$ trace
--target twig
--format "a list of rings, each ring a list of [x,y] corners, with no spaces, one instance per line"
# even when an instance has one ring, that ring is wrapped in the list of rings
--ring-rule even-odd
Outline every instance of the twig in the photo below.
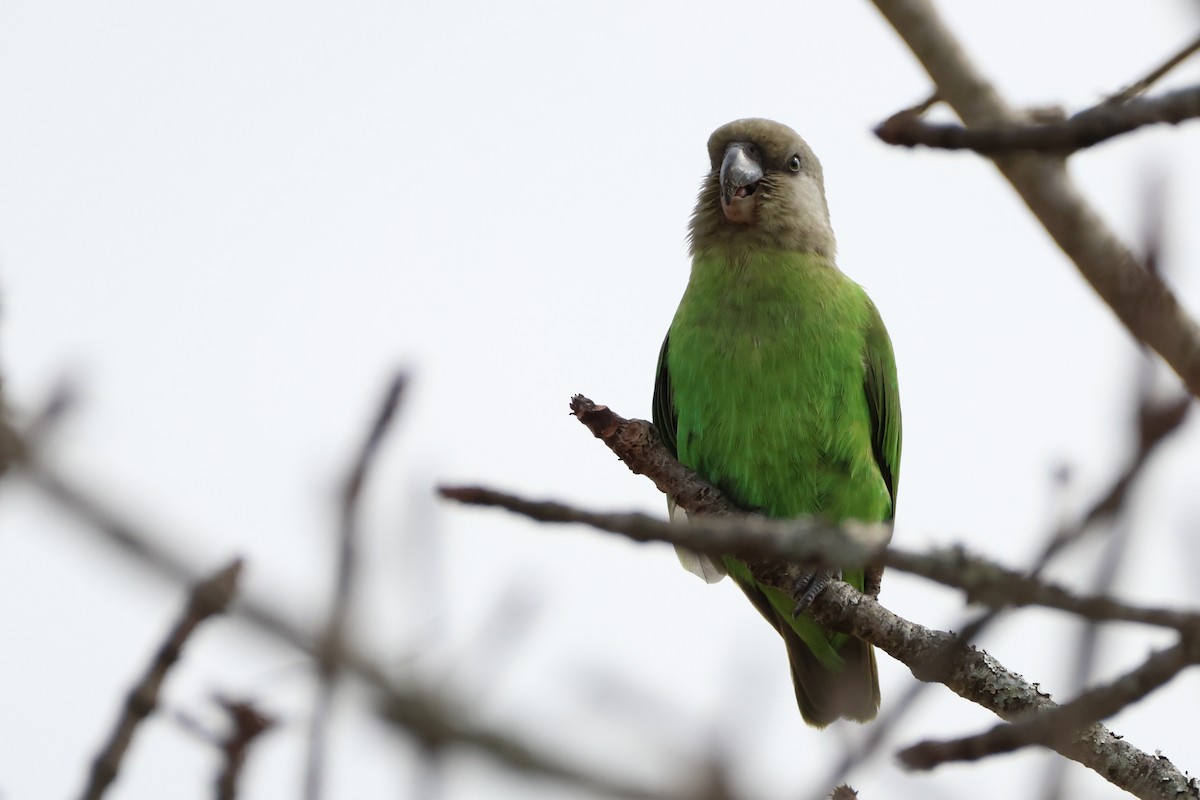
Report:
[[[577,394],[570,401],[571,413],[610,448],[633,472],[650,478],[660,490],[674,498],[680,507],[694,514],[718,515],[732,513],[743,514],[714,487],[694,472],[682,466],[665,449],[652,424],[644,420],[622,418],[606,406],[598,405],[583,395]]]
[[[1186,633],[1200,631],[1200,614],[1172,609],[1135,606],[1103,595],[1082,595],[1071,592],[1057,585],[969,554],[958,547],[936,549],[925,555],[915,554],[890,547],[881,558],[886,566],[915,574],[964,591],[969,601],[998,608],[1036,605],[1065,611],[1090,620],[1124,621],[1170,628]]]
[[[1081,596],[969,554],[960,547],[936,549],[927,554],[918,554],[890,546],[884,549],[882,536],[873,536],[873,528],[838,528],[815,518],[780,520],[751,516],[719,518],[691,517],[686,527],[640,513],[593,513],[555,502],[533,501],[483,487],[438,487],[441,496],[467,504],[502,508],[541,522],[584,524],[641,542],[667,542],[705,553],[737,555],[746,559],[796,562],[816,560],[841,567],[861,567],[874,562],[964,590],[970,601],[998,607],[1035,605],[1062,610],[1090,619],[1125,621],[1171,628],[1184,632],[1200,632],[1200,614],[1157,608],[1141,608],[1104,596]]]
[[[237,786],[250,746],[256,738],[276,725],[276,720],[261,713],[249,702],[217,698],[217,702],[229,715],[232,724],[229,735],[219,744],[224,756],[224,764],[217,780],[217,800],[235,800],[237,793]]]
[[[1104,102],[1111,104],[1122,104],[1145,91],[1151,86],[1175,67],[1195,53],[1200,50],[1200,37],[1197,37],[1182,48],[1145,76],[1119,91]]]
[[[1042,709],[1040,716],[1060,711],[1049,698],[1020,676],[1010,672],[983,651],[963,647],[953,634],[930,630],[891,614],[874,600],[855,591],[850,585],[835,581],[813,604],[813,614],[823,625],[867,641],[906,664],[919,680],[940,682],[963,697],[987,708],[1004,719],[1019,719]],[[1043,744],[1093,770],[1113,784],[1141,798],[1200,797],[1193,784],[1164,757],[1140,751],[1098,723],[1079,729],[1070,737],[1051,737]],[[938,657],[948,649],[957,652],[953,658]]]
[[[1200,116],[1200,86],[1167,93],[1157,97],[1134,99],[1119,105],[1103,102],[1061,121],[1034,123],[1013,123],[992,127],[966,127],[956,124],[937,124],[926,122],[906,109],[890,117],[876,127],[875,134],[887,144],[908,147],[921,146],[949,150],[967,150],[986,155],[1027,151],[1067,155],[1152,124],[1177,124]]]
[[[121,762],[139,725],[156,707],[160,690],[169,670],[178,659],[187,640],[200,623],[209,617],[224,611],[234,595],[242,561],[238,559],[195,586],[191,591],[186,608],[156,653],[143,677],[128,694],[120,717],[110,737],[94,760],[87,785],[81,796],[87,800],[99,800],[118,774]]]
[[[1128,489],[1153,450],[1170,432],[1178,428],[1190,407],[1190,398],[1184,397],[1183,413],[1174,418],[1162,413],[1165,406],[1154,401],[1153,386],[1157,365],[1144,355],[1136,361],[1137,379],[1136,402],[1138,410],[1138,444],[1132,463],[1137,466],[1127,471],[1118,485],[1124,483],[1127,497]],[[1116,518],[1108,537],[1100,564],[1092,581],[1091,590],[1094,595],[1111,593],[1133,537],[1133,527],[1128,513],[1119,513],[1127,506],[1123,499],[1115,505],[1112,515]],[[1072,684],[1075,691],[1082,691],[1089,683],[1093,674],[1102,631],[1094,619],[1089,621],[1081,627],[1073,661]],[[1147,203],[1149,209],[1145,251],[1148,268],[1157,269],[1163,229],[1161,209],[1155,202]],[[1046,775],[1041,784],[1041,797],[1045,800],[1058,800],[1063,797],[1067,772],[1065,761],[1051,760],[1046,767]]]
[[[652,790],[624,784],[609,776],[581,771],[522,742],[512,735],[464,723],[460,714],[453,711],[453,702],[427,690],[420,692],[397,692],[388,697],[380,708],[384,718],[413,735],[429,755],[439,754],[449,747],[467,746],[488,754],[513,769],[559,780],[599,793],[638,800],[663,800],[693,796],[689,791],[678,793]]]
[[[319,800],[324,776],[326,731],[344,643],[345,629],[350,607],[352,586],[355,578],[359,500],[365,480],[383,439],[396,415],[407,379],[407,374],[397,373],[390,381],[381,404],[345,483],[341,497],[339,548],[330,614],[318,653],[317,664],[319,683],[309,730],[309,746],[306,764],[305,800]]]
[[[1093,526],[1110,518],[1123,508],[1130,492],[1151,456],[1163,442],[1186,421],[1193,403],[1191,396],[1182,395],[1170,401],[1163,402],[1155,401],[1147,394],[1139,405],[1137,422],[1138,442],[1133,457],[1105,494],[1101,495],[1074,525],[1059,530],[1036,560],[1033,570],[1034,574],[1040,573],[1047,563],[1064,548],[1081,538]]]
[[[925,741],[899,752],[900,761],[912,769],[929,769],[949,761],[968,761],[1011,751],[1031,745],[1043,745],[1057,750],[1082,737],[1080,732],[1093,722],[1109,717],[1173,679],[1183,668],[1200,661],[1200,648],[1193,641],[1185,640],[1166,650],[1154,654],[1140,665],[1111,683],[1085,692],[1069,703],[1054,707],[1048,707],[1029,717],[1012,723],[999,725],[982,734],[945,741]]]
[[[1200,395],[1200,329],[1160,277],[1146,270],[1081,197],[1068,176],[1063,158],[1027,152],[993,157],[994,162],[1042,224],[1135,338],[1157,351],[1184,382],[1192,396]],[[872,0],[932,77],[940,96],[970,128],[999,127],[1022,122],[972,64],[961,47],[927,0]]]
[[[579,523],[622,535],[640,543],[663,542],[691,547],[700,552],[733,554],[746,558],[796,560],[817,559],[841,566],[862,566],[881,552],[882,537],[871,539],[868,528],[860,538],[849,534],[842,528],[814,518],[780,520],[750,515],[719,518],[692,516],[687,526],[673,525],[665,520],[637,512],[613,514],[587,511],[557,502],[534,501],[484,487],[443,487],[436,489],[441,496],[464,504],[502,508],[540,522],[563,523]],[[694,509],[680,502],[680,506],[694,515]]]

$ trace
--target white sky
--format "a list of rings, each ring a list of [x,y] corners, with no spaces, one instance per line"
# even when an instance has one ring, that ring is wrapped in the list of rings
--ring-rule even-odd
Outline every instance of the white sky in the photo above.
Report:
[[[697,746],[718,741],[736,758],[736,777],[766,798],[799,796],[860,729],[808,730],[794,708],[782,644],[729,583],[709,588],[676,567],[673,553],[582,530],[538,529],[502,515],[443,506],[430,497],[435,482],[477,481],[602,509],[663,511],[662,499],[565,414],[569,395],[580,391],[628,416],[648,416],[656,351],[687,278],[684,232],[713,127],[740,116],[770,116],[801,130],[823,160],[842,267],[870,291],[890,328],[899,361],[906,433],[896,541],[910,547],[958,541],[1008,563],[1024,564],[1061,507],[1076,508],[1105,483],[1126,448],[1134,351],[1127,336],[990,166],[974,156],[888,149],[869,128],[931,88],[911,56],[868,3],[310,3],[127,3],[10,3],[0,10],[0,363],[17,411],[31,413],[63,375],[82,385],[83,403],[54,438],[49,457],[211,569],[238,552],[248,559],[247,591],[317,621],[329,595],[335,488],[392,368],[408,364],[416,376],[402,420],[369,487],[367,573],[357,619],[366,648],[461,691],[484,719],[513,722],[553,746],[659,777]],[[182,604],[182,590],[144,575],[20,482],[0,483],[0,794],[9,799],[75,794],[124,693]],[[1187,3],[945,3],[948,21],[1012,103],[1084,106],[1139,76],[1195,34],[1197,16]],[[206,699],[213,690],[252,698],[286,723],[253,751],[243,798],[297,795],[310,690],[301,659],[224,620],[200,632],[167,685],[167,706],[217,723]],[[1125,137],[1071,161],[1080,185],[1124,238],[1137,237],[1148,176],[1166,174],[1169,202],[1168,268],[1188,307],[1199,310],[1200,126]],[[1119,592],[1144,603],[1198,603],[1193,574],[1200,441],[1194,425],[1164,450],[1138,500],[1135,546],[1123,567]],[[925,774],[903,774],[886,754],[851,777],[863,797],[1028,797],[1044,759],[1025,754]],[[143,728],[111,798],[208,798],[215,755],[162,716]],[[348,703],[336,734],[329,797],[403,797],[413,787],[409,749]],[[1051,613],[1021,612],[984,640],[995,657],[1051,692],[1065,692],[1075,628]],[[1200,702],[1200,685],[1191,674],[1111,722],[1134,744],[1196,772],[1200,745],[1182,708]],[[933,687],[896,742],[975,731],[993,723],[988,713]],[[898,613],[930,626],[952,626],[964,613],[958,595],[891,574],[881,599]],[[526,785],[469,759],[454,762],[446,798],[535,797]],[[1170,637],[1126,628],[1105,640],[1104,676],[1129,668]],[[913,682],[908,669],[881,655],[884,710]],[[1089,771],[1071,768],[1076,796],[1121,796]],[[1065,500],[1051,489],[1050,473],[1067,462],[1077,479]],[[1164,85],[1195,83],[1200,63],[1190,63]],[[1063,577],[1086,575],[1093,554],[1081,553]]]

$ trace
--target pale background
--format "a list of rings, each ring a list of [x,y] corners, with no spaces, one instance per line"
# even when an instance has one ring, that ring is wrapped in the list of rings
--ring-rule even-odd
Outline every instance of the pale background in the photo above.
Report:
[[[912,548],[957,541],[1012,565],[1025,565],[1051,523],[1105,487],[1127,449],[1136,348],[988,163],[972,155],[889,149],[869,133],[876,121],[927,96],[931,83],[869,3],[240,3],[170,4],[134,1],[9,3],[0,10],[0,363],[21,420],[66,376],[79,382],[83,402],[54,436],[47,456],[211,569],[238,552],[248,559],[247,592],[316,622],[327,608],[337,486],[391,369],[406,364],[415,376],[402,419],[367,490],[368,560],[356,621],[365,648],[463,694],[473,712],[575,755],[657,780],[713,745],[733,759],[741,785],[765,798],[799,797],[861,729],[847,723],[818,734],[795,712],[782,645],[729,582],[710,588],[679,569],[668,547],[640,547],[584,529],[541,529],[499,514],[445,506],[430,496],[435,482],[479,482],[599,509],[663,511],[662,499],[566,414],[568,396],[580,391],[628,416],[648,416],[657,349],[688,275],[684,235],[712,128],[740,116],[770,116],[798,128],[822,158],[843,268],[870,291],[891,330],[899,363],[906,432],[896,541]],[[182,604],[182,589],[146,575],[17,479],[0,484],[0,796],[8,800],[76,794],[123,695]],[[1013,104],[1089,105],[1147,71],[1196,33],[1195,4],[1016,1],[1002,4],[942,3],[948,22]],[[167,713],[143,727],[111,798],[208,798],[217,755],[169,720],[180,709],[218,725],[207,699],[214,689],[249,698],[285,722],[252,751],[243,797],[297,797],[311,687],[301,658],[236,622],[218,621],[199,632],[167,685]],[[1148,183],[1166,177],[1170,277],[1190,309],[1200,309],[1200,124],[1124,137],[1071,160],[1078,183],[1123,238],[1138,240]],[[1199,435],[1194,424],[1164,449],[1135,500],[1136,538],[1117,591],[1140,602],[1196,604]],[[1027,754],[906,775],[887,754],[851,776],[862,797],[1029,797],[1045,759]],[[335,728],[329,798],[398,797],[411,793],[413,752],[369,716],[351,693]],[[1050,692],[1066,692],[1076,626],[1055,613],[1020,612],[985,638],[988,651]],[[1118,734],[1195,772],[1200,763],[1194,720],[1200,685],[1191,673],[1110,722]],[[899,732],[896,744],[990,727],[988,713],[934,686]],[[964,613],[959,595],[890,574],[881,599],[895,612],[932,627],[958,624]],[[473,757],[452,761],[446,798],[564,796],[553,784],[535,791]],[[1124,626],[1104,641],[1103,676],[1129,668],[1170,637]],[[880,656],[885,710],[914,680],[904,666]],[[1094,774],[1072,765],[1074,796],[1119,796]],[[1064,497],[1050,477],[1065,463],[1076,477]],[[1197,81],[1200,62],[1174,72],[1166,86]]]

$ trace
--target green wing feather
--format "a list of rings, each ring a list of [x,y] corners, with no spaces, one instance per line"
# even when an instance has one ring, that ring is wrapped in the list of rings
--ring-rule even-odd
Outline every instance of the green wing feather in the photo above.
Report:
[[[668,366],[669,334],[664,339],[660,352],[652,402],[652,420],[661,439],[673,457],[678,458],[677,440],[678,420]],[[709,583],[719,582],[728,572],[721,560],[677,546],[676,553],[681,565],[688,571]],[[668,498],[668,512],[672,520],[687,518],[681,510],[677,516],[674,500]]]
[[[877,309],[872,302],[870,308],[872,317],[866,335],[864,387],[870,416],[873,454],[891,498],[891,512],[888,519],[894,518],[899,473],[902,438],[901,417],[894,355],[892,345]]]
[[[664,338],[659,355],[652,402],[652,421],[664,443],[673,457],[678,457],[676,442],[678,422],[668,368],[669,335]]]

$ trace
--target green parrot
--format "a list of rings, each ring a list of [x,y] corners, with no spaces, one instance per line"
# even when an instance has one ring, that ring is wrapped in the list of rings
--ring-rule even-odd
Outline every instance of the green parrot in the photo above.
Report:
[[[779,519],[813,515],[835,522],[885,523],[889,538],[894,513],[901,445],[901,423],[893,349],[880,315],[863,289],[838,269],[820,163],[804,140],[788,127],[765,119],[741,119],[718,128],[708,140],[709,165],[690,224],[691,276],[661,349],[653,400],[653,421],[665,444],[678,460],[710,481],[741,508]],[[728,573],[786,643],[798,706],[806,723],[821,728],[841,717],[864,722],[876,716],[880,700],[876,663],[870,644],[824,630],[804,609],[837,575],[827,570],[809,569],[797,593],[803,592],[799,605],[783,592],[756,582],[744,562],[680,551],[683,564],[712,583]],[[860,569],[840,576],[859,590],[866,590],[866,577]]]

